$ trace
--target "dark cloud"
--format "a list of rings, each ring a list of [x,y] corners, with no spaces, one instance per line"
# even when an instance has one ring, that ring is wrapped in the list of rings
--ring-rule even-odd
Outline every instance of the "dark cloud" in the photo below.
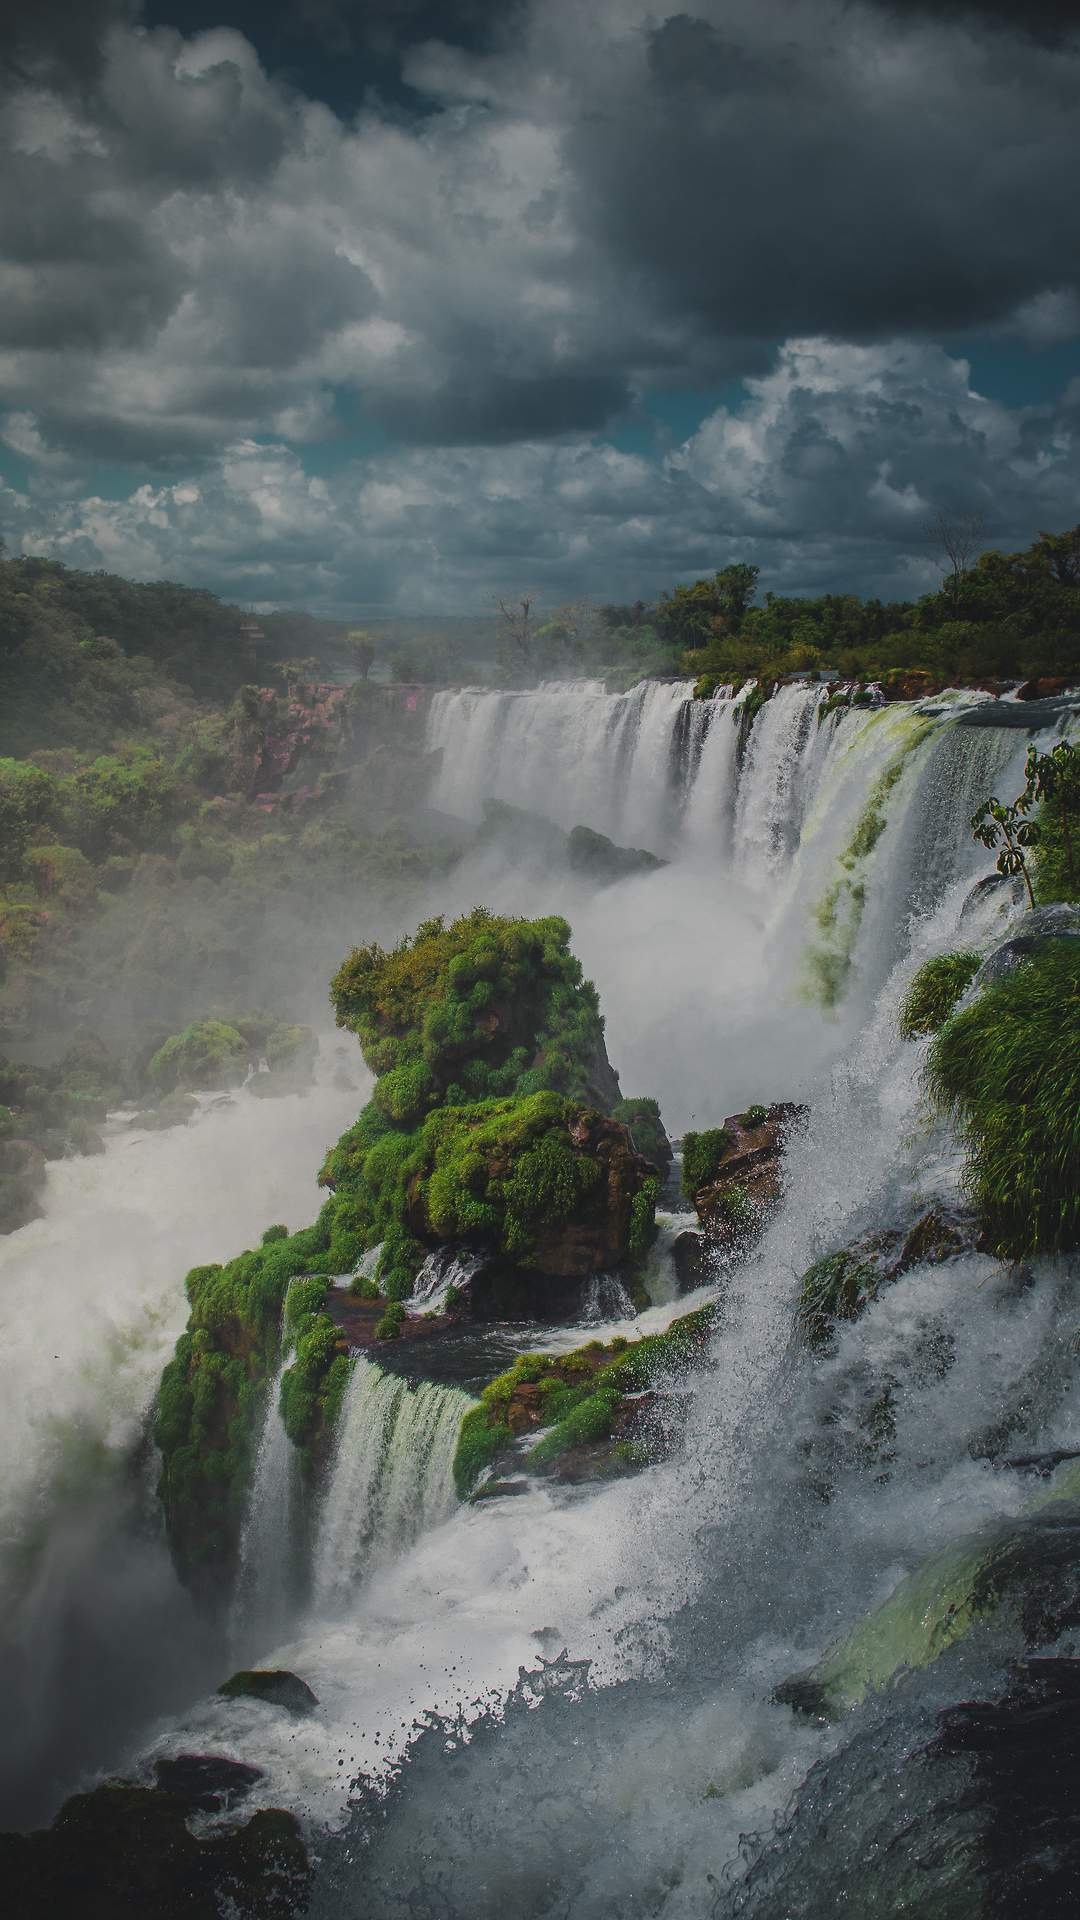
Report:
[[[948,332],[994,324],[1046,286],[1078,284],[1080,252],[1076,204],[1062,182],[1080,169],[1080,59],[1029,45],[1018,49],[993,36],[976,43],[939,23],[902,26],[865,8],[788,10],[783,24],[802,33],[761,34],[776,16],[746,9],[736,38],[736,9],[712,5],[644,30],[644,59],[623,64],[568,133],[579,222],[630,280],[658,287],[672,311],[696,315],[714,335],[779,336],[823,332],[863,338],[905,330]]]

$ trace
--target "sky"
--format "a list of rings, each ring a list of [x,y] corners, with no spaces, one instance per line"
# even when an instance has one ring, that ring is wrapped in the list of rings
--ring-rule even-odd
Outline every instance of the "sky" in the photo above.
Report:
[[[755,562],[770,590],[917,596],[940,578],[927,528],[938,513],[982,515],[985,544],[1011,549],[1080,520],[1080,9],[1034,0],[688,0],[686,12],[643,0],[15,0],[0,28],[0,524],[9,551],[206,587],[247,605],[304,607],[335,616],[490,611],[494,595],[531,591],[543,602],[646,599],[738,558]]]

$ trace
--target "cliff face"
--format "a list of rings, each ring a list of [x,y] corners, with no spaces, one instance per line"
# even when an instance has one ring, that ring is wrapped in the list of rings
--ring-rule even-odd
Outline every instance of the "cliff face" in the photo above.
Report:
[[[331,988],[339,1023],[355,1032],[377,1080],[372,1101],[328,1155],[320,1179],[332,1191],[315,1226],[291,1236],[270,1228],[262,1245],[219,1267],[198,1268],[187,1280],[192,1314],[162,1383],[156,1432],[163,1459],[161,1489],[172,1548],[182,1577],[212,1602],[226,1594],[237,1565],[240,1535],[271,1380],[282,1359],[282,1328],[293,1357],[282,1383],[281,1413],[311,1477],[321,1473],[350,1369],[350,1330],[328,1294],[330,1277],[357,1273],[365,1254],[370,1272],[352,1283],[371,1308],[362,1317],[364,1342],[399,1337],[416,1277],[433,1252],[461,1250],[471,1279],[427,1325],[434,1332],[446,1317],[550,1317],[575,1306],[590,1275],[627,1267],[646,1253],[654,1232],[658,1171],[636,1148],[628,1127],[603,1111],[619,1097],[618,1081],[608,1061],[596,992],[569,950],[569,928],[562,919],[506,920],[479,909],[448,926],[431,920],[389,954],[374,946],[354,951],[339,970]]]

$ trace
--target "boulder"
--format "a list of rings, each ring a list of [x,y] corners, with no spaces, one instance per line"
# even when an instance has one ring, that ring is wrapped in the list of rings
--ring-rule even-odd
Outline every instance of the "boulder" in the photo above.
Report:
[[[155,1778],[160,1789],[186,1801],[192,1807],[205,1812],[227,1811],[247,1794],[265,1776],[260,1768],[224,1756],[199,1754],[178,1754],[155,1762]]]
[[[317,1697],[309,1686],[292,1671],[282,1670],[240,1670],[216,1690],[225,1698],[249,1698],[284,1709],[299,1716],[309,1715],[319,1703]]]
[[[994,948],[984,961],[973,981],[974,990],[995,983],[1023,962],[1055,940],[1062,938],[1080,938],[1080,906],[1062,902],[1038,908],[1025,913],[1011,934]]]
[[[679,1293],[691,1292],[708,1279],[708,1267],[706,1242],[703,1234],[693,1229],[684,1229],[674,1239],[670,1250]]]
[[[310,1883],[310,1863],[298,1821],[290,1812],[266,1809],[238,1827],[217,1828],[203,1838],[193,1835],[186,1823],[193,1804],[187,1796],[115,1782],[67,1801],[47,1831],[0,1834],[0,1869],[7,1912],[21,1920],[57,1920],[70,1915],[82,1920],[115,1920],[119,1913],[152,1920],[218,1920],[225,1909],[237,1920],[284,1920],[305,1910]]]
[[[791,1103],[777,1103],[767,1108],[758,1108],[724,1119],[723,1130],[731,1140],[721,1155],[711,1180],[694,1194],[694,1204],[710,1247],[732,1251],[758,1231],[782,1194],[781,1167],[783,1153],[793,1128],[805,1118],[808,1109]]]

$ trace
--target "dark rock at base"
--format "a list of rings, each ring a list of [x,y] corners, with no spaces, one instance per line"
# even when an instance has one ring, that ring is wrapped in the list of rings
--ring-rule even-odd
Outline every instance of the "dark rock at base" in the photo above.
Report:
[[[159,1789],[186,1801],[191,1807],[208,1812],[226,1811],[249,1793],[251,1789],[264,1775],[260,1768],[222,1756],[195,1754],[181,1754],[159,1760],[155,1765],[155,1776]]]
[[[1011,1470],[1033,1474],[1046,1479],[1064,1462],[1080,1458],[1080,1449],[1056,1449],[1039,1453],[995,1458],[990,1463],[997,1470]]]
[[[0,1836],[0,1875],[7,1912],[19,1920],[113,1920],[127,1912],[136,1920],[220,1920],[225,1910],[239,1920],[287,1920],[306,1911],[311,1869],[298,1822],[290,1812],[263,1809],[242,1826],[217,1830],[199,1839],[186,1826],[191,1800],[165,1791],[113,1784],[68,1800],[48,1830]]]
[[[1060,938],[1080,938],[1080,907],[1063,902],[1038,908],[1025,913],[1015,932],[989,954],[975,975],[972,985],[975,990],[999,981],[1016,967],[1053,941]]]
[[[530,1482],[524,1478],[512,1479],[505,1478],[485,1482],[470,1495],[470,1503],[474,1504],[495,1499],[523,1495],[530,1491]]]
[[[13,1231],[39,1217],[43,1210],[39,1200],[46,1181],[46,1156],[36,1144],[22,1139],[0,1139],[0,1233]]]
[[[567,854],[571,870],[587,877],[598,885],[604,885],[632,875],[657,871],[668,863],[646,849],[621,847],[605,836],[583,825],[573,827],[567,839]]]
[[[219,1695],[229,1698],[251,1698],[269,1705],[281,1707],[297,1715],[309,1715],[318,1704],[318,1699],[312,1690],[300,1677],[288,1670],[239,1670],[217,1689]]]
[[[680,1294],[692,1291],[704,1283],[708,1276],[706,1245],[704,1234],[691,1228],[680,1232],[672,1243],[671,1256]]]
[[[199,1102],[193,1095],[185,1092],[174,1092],[165,1096],[155,1108],[137,1111],[129,1123],[134,1128],[149,1131],[160,1131],[187,1124],[198,1111]]]

